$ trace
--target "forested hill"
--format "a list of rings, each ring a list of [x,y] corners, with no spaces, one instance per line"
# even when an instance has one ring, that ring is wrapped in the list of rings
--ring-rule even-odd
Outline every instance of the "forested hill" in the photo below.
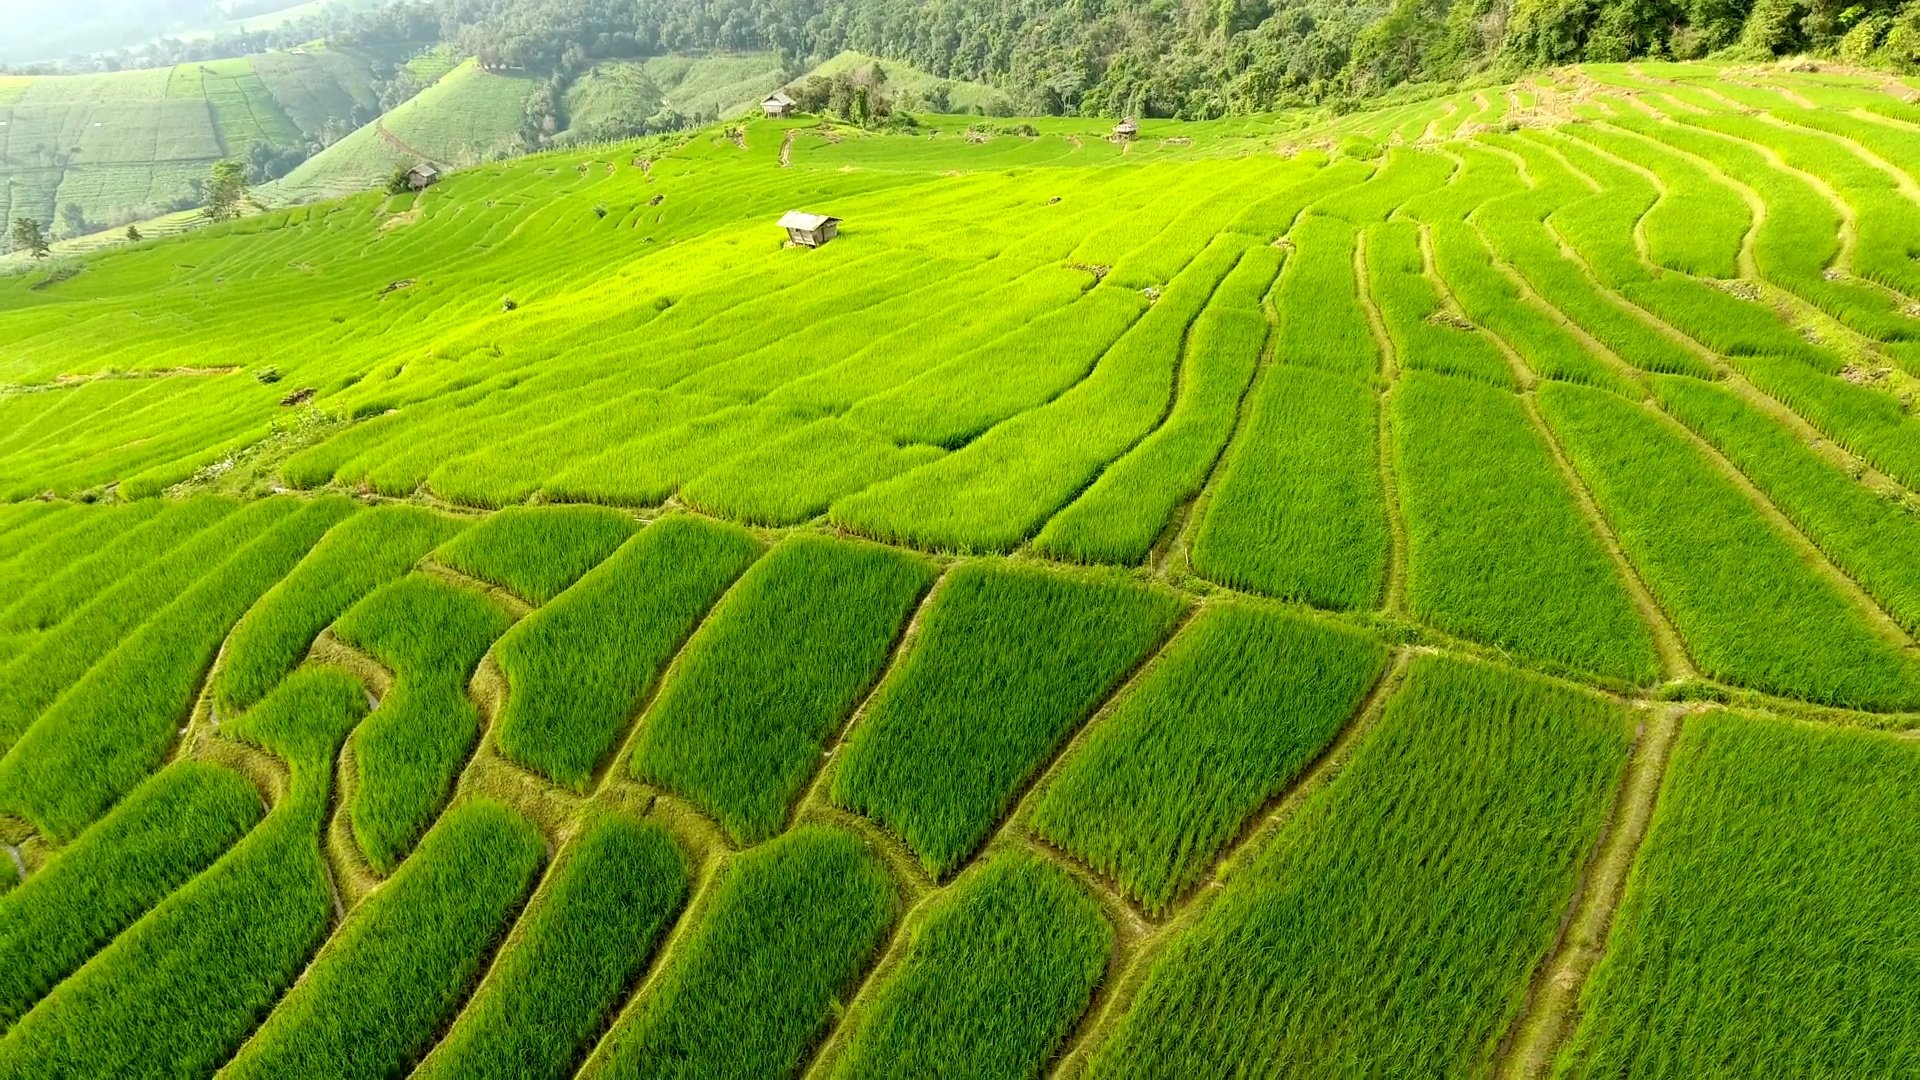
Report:
[[[593,60],[716,50],[774,51],[796,76],[817,60],[850,50],[901,61],[943,77],[988,82],[1007,90],[1012,112],[1206,118],[1296,105],[1355,102],[1409,82],[1445,83],[1489,72],[1501,75],[1564,62],[1670,58],[1762,59],[1804,53],[1907,71],[1920,70],[1920,0],[1351,0],[726,0],[405,0],[372,10],[337,4],[241,38],[162,41],[102,63],[148,67],[327,40],[335,45],[433,38],[494,67],[577,73]]]
[[[1759,60],[1805,52],[1908,70],[1920,64],[1920,2],[1819,0],[1166,0],[652,0],[463,0],[464,41],[472,51],[508,65],[559,61],[564,51],[635,47],[646,51],[772,48],[795,63],[849,49],[905,62],[943,76],[994,83],[1008,90],[1022,113],[1175,116],[1192,119],[1367,97],[1404,82],[1450,81],[1489,70],[1504,73],[1568,62],[1730,56]]]

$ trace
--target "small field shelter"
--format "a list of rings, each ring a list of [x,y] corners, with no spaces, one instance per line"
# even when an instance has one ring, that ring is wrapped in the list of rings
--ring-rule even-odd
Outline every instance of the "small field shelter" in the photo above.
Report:
[[[841,219],[827,215],[815,214],[794,210],[786,213],[777,223],[788,233],[789,242],[796,245],[816,248],[822,246],[836,237]]]

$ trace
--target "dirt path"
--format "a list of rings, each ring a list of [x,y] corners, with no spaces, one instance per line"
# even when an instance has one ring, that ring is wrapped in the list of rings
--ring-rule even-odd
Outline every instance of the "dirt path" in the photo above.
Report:
[[[385,127],[383,120],[376,120],[376,132],[384,142],[401,154],[419,161],[426,162],[445,168],[450,166],[419,151],[402,140]]]
[[[779,168],[786,168],[791,166],[791,154],[796,135],[796,129],[786,129],[779,153]]]

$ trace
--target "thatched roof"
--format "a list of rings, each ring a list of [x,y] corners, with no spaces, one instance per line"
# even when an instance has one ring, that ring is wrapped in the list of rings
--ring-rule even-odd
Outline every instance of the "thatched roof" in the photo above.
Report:
[[[796,104],[784,91],[776,91],[763,100],[763,106],[778,106],[787,107]]]

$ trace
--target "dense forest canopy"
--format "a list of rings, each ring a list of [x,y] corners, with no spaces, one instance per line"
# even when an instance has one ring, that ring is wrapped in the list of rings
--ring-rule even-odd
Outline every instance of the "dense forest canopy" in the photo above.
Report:
[[[1409,82],[1442,82],[1566,62],[1717,56],[1761,58],[1806,52],[1901,69],[1920,67],[1920,4],[1895,0],[1131,0],[439,0],[406,0],[370,11],[337,4],[269,30],[190,41],[160,41],[125,54],[84,62],[96,65],[183,61],[322,40],[344,45],[443,41],[493,67],[569,73],[597,59],[718,50],[774,49],[798,76],[809,62],[849,49],[902,61],[942,76],[1002,86],[1022,112],[1204,117],[1300,104],[1348,102]]]

